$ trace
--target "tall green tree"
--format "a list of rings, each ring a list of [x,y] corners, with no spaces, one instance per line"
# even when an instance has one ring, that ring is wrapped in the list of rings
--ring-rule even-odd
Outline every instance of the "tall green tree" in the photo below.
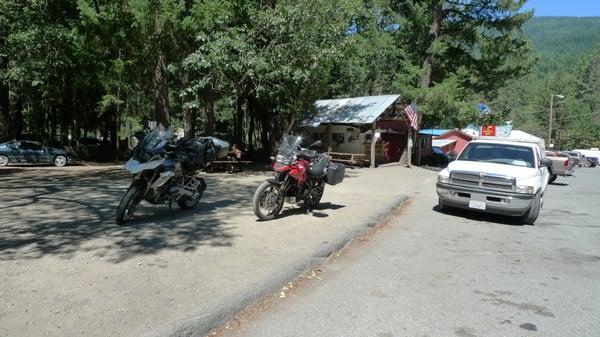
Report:
[[[421,100],[421,112],[425,113],[424,124],[440,123],[440,119],[433,107],[440,109],[440,105],[431,105],[429,100],[440,96],[428,94],[428,90],[441,85],[436,91],[447,92],[449,99],[442,109],[445,115],[452,114],[467,116],[471,113],[459,107],[467,108],[462,102],[471,101],[472,107],[477,101],[474,96],[482,98],[494,98],[498,91],[508,80],[521,77],[529,72],[534,61],[532,57],[530,44],[522,32],[522,26],[531,16],[531,12],[521,12],[525,0],[483,0],[463,1],[441,0],[392,1],[402,19],[398,43],[405,47],[413,65],[420,66],[420,76],[412,81],[421,89],[413,94]],[[443,85],[448,80],[455,84]],[[445,91],[445,87],[453,90]]]
[[[11,119],[10,112],[9,87],[7,79],[5,77],[6,71],[8,68],[8,56],[5,52],[7,29],[5,19],[0,16],[0,141],[10,138],[11,133],[10,122]]]

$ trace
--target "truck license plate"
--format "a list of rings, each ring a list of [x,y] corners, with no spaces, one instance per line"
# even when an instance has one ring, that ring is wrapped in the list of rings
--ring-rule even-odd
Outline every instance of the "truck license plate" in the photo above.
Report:
[[[469,208],[477,209],[481,210],[485,210],[486,209],[486,205],[485,201],[471,200],[469,202]]]

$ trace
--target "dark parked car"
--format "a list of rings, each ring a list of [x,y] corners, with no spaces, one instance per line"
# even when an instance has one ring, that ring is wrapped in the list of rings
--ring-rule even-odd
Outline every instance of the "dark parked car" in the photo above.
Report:
[[[74,162],[78,159],[75,156],[64,149],[52,148],[43,146],[41,143],[33,141],[22,140],[20,141],[13,141],[1,144],[0,145],[0,166],[5,166],[10,163],[47,164],[53,164],[60,167]]]
[[[422,164],[427,166],[444,168],[448,166],[449,160],[448,156],[438,147],[432,147],[432,151],[431,155],[428,156],[422,160]]]
[[[598,157],[586,156],[586,159],[589,164],[589,166],[594,167],[600,165],[600,161]]]

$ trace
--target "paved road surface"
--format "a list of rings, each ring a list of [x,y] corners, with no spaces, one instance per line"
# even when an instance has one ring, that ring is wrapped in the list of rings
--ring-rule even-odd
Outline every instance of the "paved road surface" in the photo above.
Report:
[[[578,169],[576,179],[559,178],[556,184],[549,186],[543,211],[536,226],[520,226],[501,217],[491,217],[461,212],[442,214],[432,209],[437,201],[433,185],[417,197],[403,216],[396,218],[390,227],[384,228],[365,244],[359,244],[347,253],[325,266],[318,279],[314,278],[272,303],[270,309],[261,313],[261,308],[240,316],[217,335],[256,337],[307,337],[342,336],[346,337],[441,336],[518,336],[595,337],[600,335],[600,209],[600,169]]]

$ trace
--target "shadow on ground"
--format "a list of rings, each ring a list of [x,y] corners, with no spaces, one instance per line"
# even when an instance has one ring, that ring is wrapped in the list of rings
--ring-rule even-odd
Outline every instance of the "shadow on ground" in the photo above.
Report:
[[[437,212],[451,216],[465,218],[470,220],[500,224],[511,226],[525,226],[525,224],[521,221],[519,217],[515,217],[505,216],[488,213],[453,208],[447,209],[449,210],[440,211],[437,205],[431,209]]]
[[[130,176],[118,170],[93,170],[77,171],[11,170],[0,175],[0,260],[33,259],[48,255],[56,255],[69,259],[76,251],[86,251],[105,258],[109,261],[117,263],[140,254],[152,254],[162,250],[189,251],[203,245],[218,246],[232,246],[234,237],[231,225],[227,225],[225,220],[250,209],[250,200],[256,186],[234,177],[211,175],[205,176],[208,186],[203,199],[197,207],[184,212],[175,206],[172,211],[165,205],[150,205],[144,202],[140,206],[133,220],[125,226],[116,226],[114,219],[116,206],[130,182]]]
[[[334,204],[330,202],[320,202],[317,208],[309,212],[301,203],[294,205],[286,205],[291,207],[283,209],[277,218],[282,218],[295,215],[299,215],[308,214],[314,217],[325,218],[329,216],[327,213],[323,213],[322,211],[327,210],[335,210],[346,207],[344,205]]]

